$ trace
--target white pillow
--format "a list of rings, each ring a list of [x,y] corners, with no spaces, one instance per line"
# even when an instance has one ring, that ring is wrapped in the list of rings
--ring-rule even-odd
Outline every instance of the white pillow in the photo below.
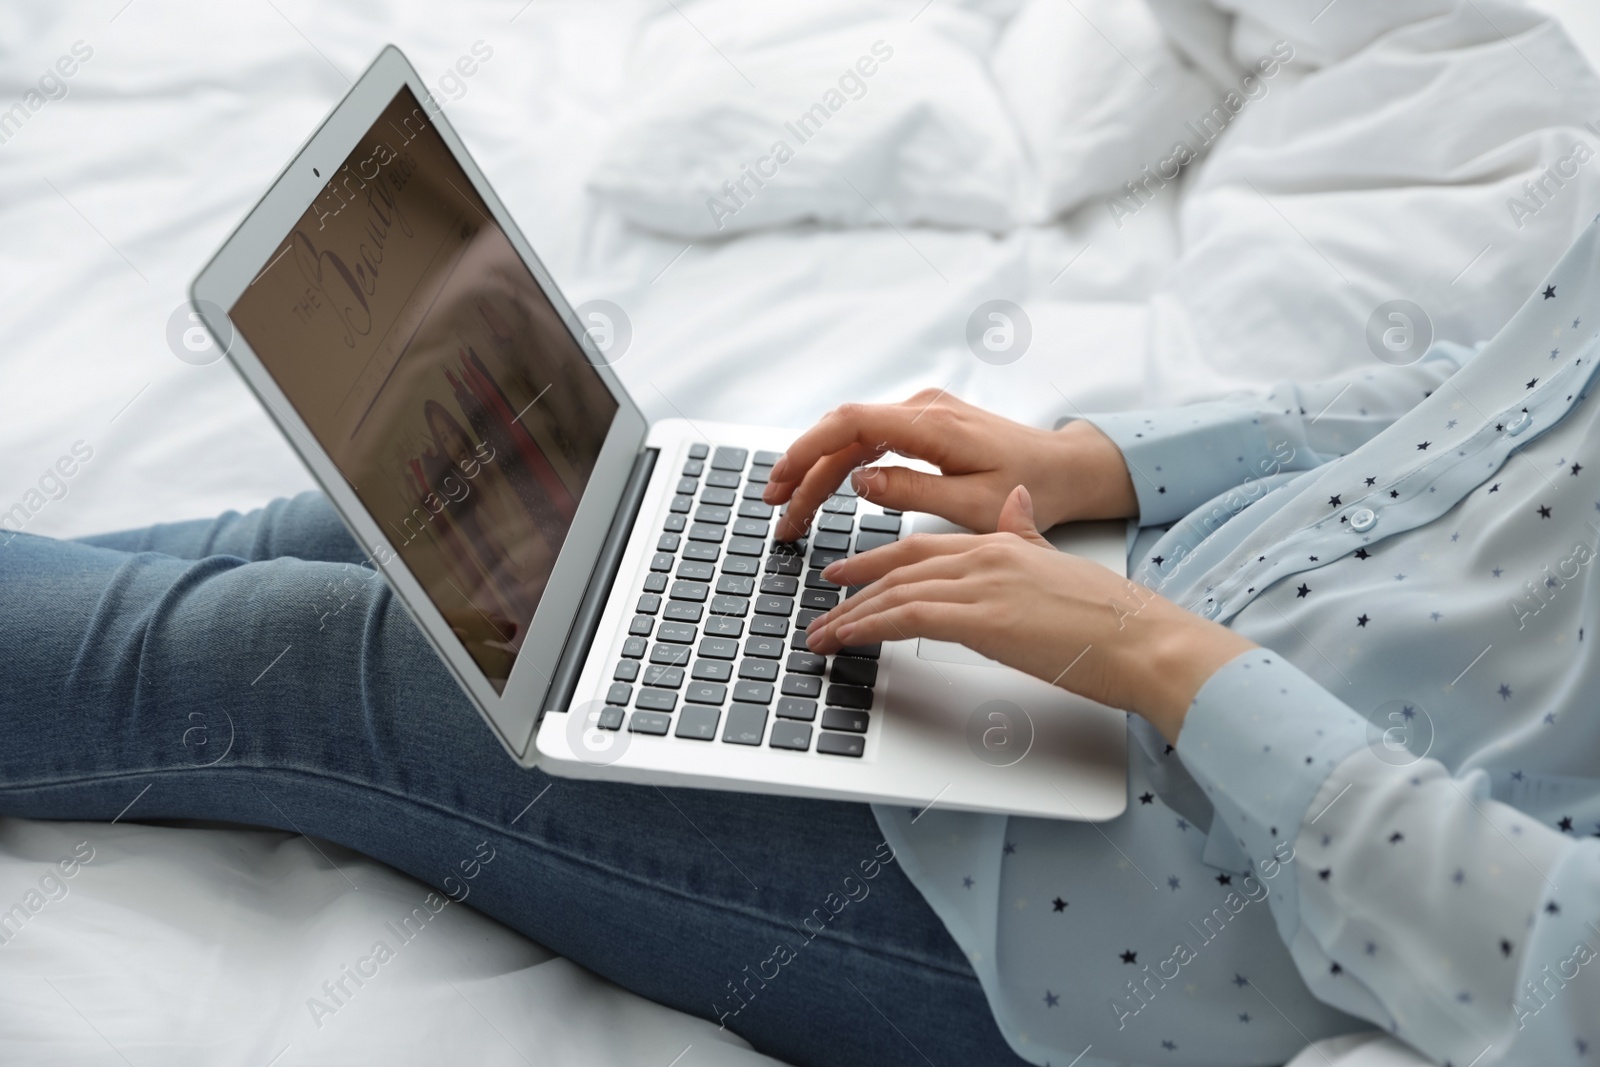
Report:
[[[1204,113],[1219,92],[1170,46],[1158,22],[1142,0],[1032,0],[1008,23],[992,55],[993,76],[1012,112],[1038,172],[1040,201],[1033,207],[1038,221],[1048,220],[1097,196],[1123,193],[1126,181],[1145,182],[1145,166],[1156,174],[1178,140],[1195,140],[1184,136],[1183,121]],[[1161,186],[1159,180],[1147,186],[1152,193]]]
[[[808,221],[842,226],[924,224],[1003,231],[1016,224],[1026,170],[1019,141],[985,68],[984,55],[995,32],[992,19],[961,9],[930,10],[911,22],[902,4],[810,3],[787,15],[741,0],[683,4],[686,20],[670,10],[645,32],[636,48],[634,106],[617,129],[590,176],[589,189],[636,224],[692,240]],[[726,56],[713,53],[702,33]]]

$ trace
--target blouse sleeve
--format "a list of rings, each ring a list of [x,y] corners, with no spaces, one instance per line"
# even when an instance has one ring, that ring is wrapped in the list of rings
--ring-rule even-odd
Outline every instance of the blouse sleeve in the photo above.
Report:
[[[1490,797],[1488,777],[1478,770],[1454,778],[1438,761],[1414,758],[1403,745],[1412,726],[1403,710],[1392,725],[1371,724],[1276,654],[1257,648],[1221,668],[1195,696],[1176,749],[1253,865],[1251,877],[1266,885],[1277,927],[1310,989],[1322,1000],[1385,1028],[1442,1064],[1586,1063],[1590,1042],[1600,1039],[1600,976],[1600,908],[1600,839],[1569,837]]]

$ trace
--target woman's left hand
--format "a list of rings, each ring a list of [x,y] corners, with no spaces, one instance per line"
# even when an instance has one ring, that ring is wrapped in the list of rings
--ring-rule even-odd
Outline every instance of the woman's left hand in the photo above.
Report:
[[[865,588],[813,622],[808,632],[811,650],[829,654],[843,646],[922,637],[959,643],[986,656],[1095,701],[1145,716],[1174,744],[1188,708],[1200,687],[1218,668],[1254,644],[1094,562],[1056,551],[1035,527],[1028,491],[1019,485],[1006,500],[993,535],[917,535],[829,565],[822,575],[843,586]]]

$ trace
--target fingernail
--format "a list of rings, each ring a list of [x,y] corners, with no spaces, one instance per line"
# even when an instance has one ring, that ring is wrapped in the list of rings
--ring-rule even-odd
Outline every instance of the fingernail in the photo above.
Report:
[[[839,572],[841,568],[841,561],[834,561],[821,570],[822,577],[831,581]]]
[[[857,494],[862,497],[868,497],[868,480],[861,470],[858,469],[851,474],[851,484]]]
[[[781,479],[786,474],[788,461],[786,456],[779,459],[772,467],[769,474],[769,479],[776,481]]]
[[[835,636],[842,645],[848,645],[855,632],[855,624],[845,624],[836,631]]]

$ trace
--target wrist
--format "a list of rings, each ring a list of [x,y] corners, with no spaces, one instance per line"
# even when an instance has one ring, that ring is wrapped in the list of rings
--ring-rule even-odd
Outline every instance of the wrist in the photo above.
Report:
[[[1142,680],[1128,709],[1147,719],[1170,743],[1175,745],[1188,711],[1201,688],[1223,666],[1257,645],[1219,624],[1194,615],[1164,600],[1141,634],[1131,642],[1131,652],[1137,656],[1136,676]]]
[[[1087,419],[1075,419],[1051,433],[1054,484],[1059,486],[1056,522],[1137,517],[1139,505],[1128,467],[1119,447],[1102,431]]]

